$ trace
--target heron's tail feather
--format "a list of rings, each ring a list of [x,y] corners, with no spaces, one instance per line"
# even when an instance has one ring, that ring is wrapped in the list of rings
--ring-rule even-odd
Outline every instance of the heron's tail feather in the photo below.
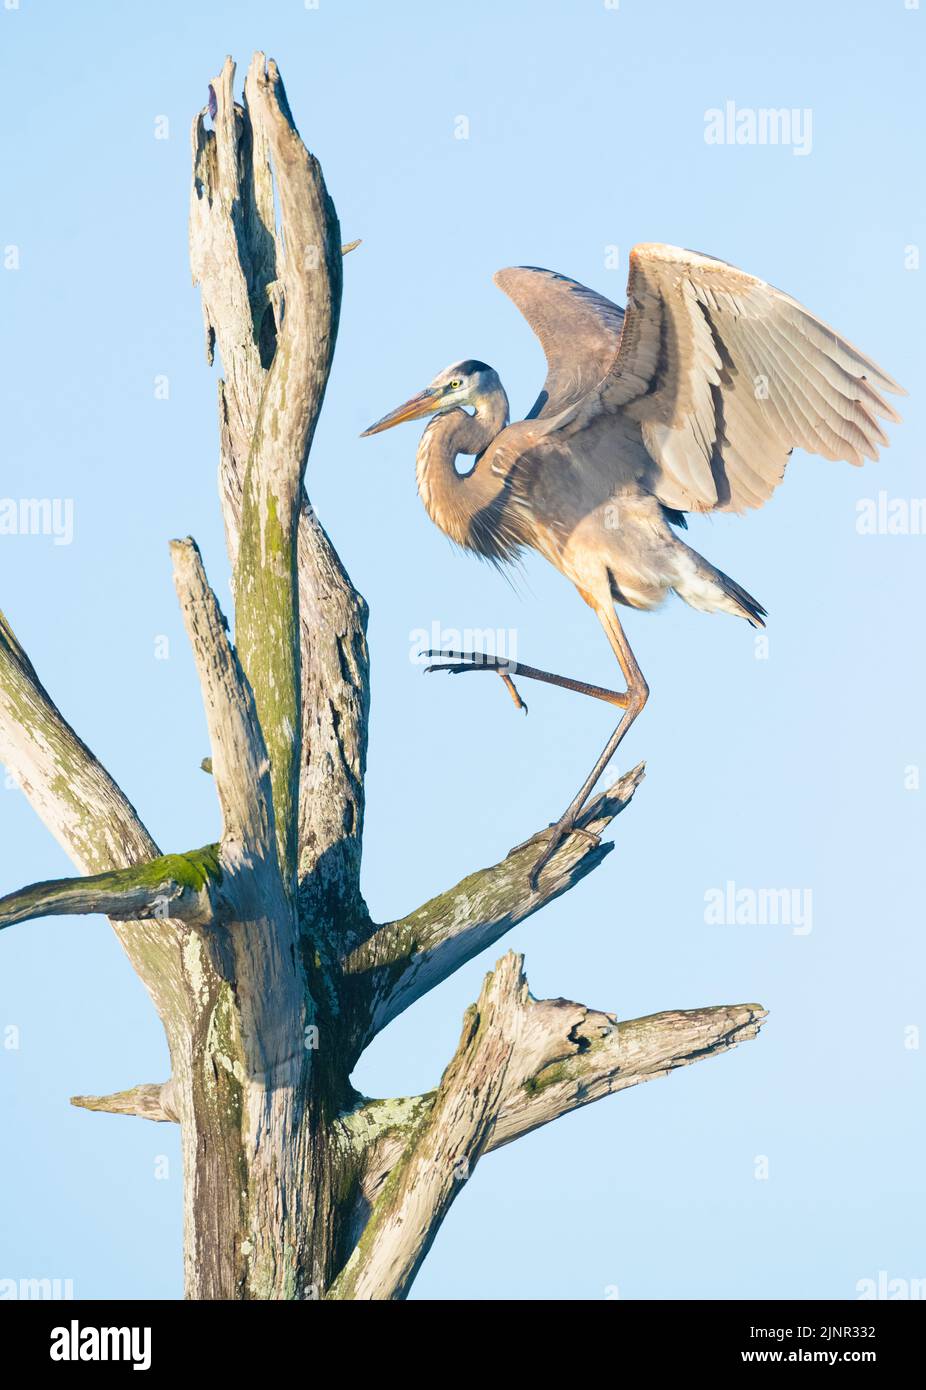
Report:
[[[752,626],[764,628],[766,611],[742,586],[689,547],[677,541],[676,552],[676,579],[672,587],[690,606],[705,611],[721,611],[745,618]]]
[[[765,618],[768,612],[744,588],[726,574],[718,570],[717,576],[727,595],[737,606],[740,612],[753,627],[765,628]]]

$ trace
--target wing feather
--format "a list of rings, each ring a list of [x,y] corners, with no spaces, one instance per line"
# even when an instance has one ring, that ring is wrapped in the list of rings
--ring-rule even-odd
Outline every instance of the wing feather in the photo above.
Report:
[[[627,312],[620,347],[599,390],[604,408],[622,411],[640,422],[645,446],[659,469],[653,488],[666,504],[699,510],[744,508],[761,505],[780,482],[793,447],[855,464],[878,457],[878,446],[888,442],[878,419],[899,419],[880,393],[903,391],[881,368],[789,296],[724,262],[669,246],[654,244],[635,247],[631,254]]]
[[[528,415],[528,419],[549,417],[580,400],[599,385],[616,356],[625,314],[617,305],[577,282],[554,272],[534,267],[511,267],[495,273],[494,281],[514,302],[538,337],[547,359],[548,373],[541,393]]]
[[[793,448],[859,465],[889,442],[879,421],[901,418],[881,393],[906,394],[881,368],[796,301],[761,280],[719,260],[667,245],[642,243],[631,251],[626,312],[586,287],[553,272],[524,266],[500,271],[494,279],[520,309],[539,338],[548,362],[547,382],[528,418],[542,421],[544,432],[564,431],[578,450],[585,430],[590,448],[601,453],[616,413],[638,424],[646,453],[614,450],[615,485],[633,481],[653,492],[665,506],[683,511],[740,510],[762,506],[782,480]]]

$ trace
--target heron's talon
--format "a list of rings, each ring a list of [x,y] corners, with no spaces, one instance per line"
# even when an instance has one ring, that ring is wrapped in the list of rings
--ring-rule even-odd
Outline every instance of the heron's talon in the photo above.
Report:
[[[519,693],[510,676],[506,672],[500,671],[498,673],[509,693],[516,708],[521,711],[526,715],[528,714],[528,706]]]
[[[547,841],[546,847],[531,869],[529,876],[529,883],[532,890],[537,892],[539,885],[539,879],[543,870],[562,846],[573,834],[587,841],[595,849],[601,844],[601,836],[574,822],[562,821],[551,825],[513,848],[509,853],[509,857],[522,849]]]
[[[529,886],[533,892],[538,892],[540,876],[543,870],[568,837],[569,831],[560,825],[554,825],[549,833],[549,841],[545,849],[532,867],[529,876]],[[546,838],[548,834],[544,833],[541,838]]]
[[[469,671],[482,670],[494,671],[502,680],[516,708],[527,715],[528,707],[515,686],[510,673],[514,666],[508,659],[496,657],[487,653],[428,650],[419,653],[419,657],[438,657],[442,659],[440,663],[432,663],[424,668],[424,673],[441,672],[457,674]]]

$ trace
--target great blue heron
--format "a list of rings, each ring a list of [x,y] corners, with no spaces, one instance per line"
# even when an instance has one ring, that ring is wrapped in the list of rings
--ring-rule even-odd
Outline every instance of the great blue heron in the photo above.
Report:
[[[645,703],[649,691],[613,606],[653,609],[672,589],[694,608],[731,613],[761,627],[766,612],[747,591],[683,542],[672,527],[686,527],[685,512],[736,511],[762,506],[782,479],[792,448],[859,465],[888,441],[876,418],[900,419],[879,392],[905,392],[877,366],[788,295],[720,260],[664,244],[640,244],[631,251],[626,311],[568,277],[534,267],[504,268],[494,279],[524,315],[543,347],[549,369],[541,394],[525,420],[509,424],[509,402],[496,371],[478,360],[461,360],[441,372],[428,387],[365,431],[368,436],[407,420],[431,416],[417,450],[418,489],[430,517],[454,542],[499,565],[515,559],[523,547],[535,548],[569,579],[598,616],[619,663],[628,689],[620,693],[478,653],[428,652],[449,661],[443,671],[497,670],[517,702],[512,673],[577,690],[621,708],[621,720],[573,801],[553,827],[532,881],[567,835],[578,830],[576,819],[594,786]],[[458,472],[455,461],[459,454],[477,456],[469,472]]]

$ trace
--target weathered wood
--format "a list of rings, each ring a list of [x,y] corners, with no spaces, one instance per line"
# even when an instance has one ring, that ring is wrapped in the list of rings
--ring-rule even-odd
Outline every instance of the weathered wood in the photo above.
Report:
[[[569,1112],[632,1086],[670,1074],[674,1070],[716,1056],[757,1036],[768,1015],[759,1004],[746,1004],[667,1012],[621,1022],[612,1014],[598,1012],[563,999],[532,1001],[536,1021],[548,1033],[544,1065],[522,1066],[525,1080],[516,1089],[507,1088],[484,1148],[486,1154]],[[361,1190],[368,1205],[375,1200],[389,1174],[433,1108],[436,1091],[414,1096],[361,1102],[344,1118],[355,1144],[364,1151]]]
[[[297,531],[302,503],[302,483],[309,449],[327,381],[336,336],[341,286],[340,229],[318,165],[307,151],[294,127],[276,65],[259,58],[251,64],[245,90],[252,123],[272,159],[283,233],[276,246],[277,267],[282,286],[282,322],[278,322],[275,349],[263,387],[244,475],[239,542],[234,572],[237,646],[254,693],[270,759],[280,861],[286,885],[295,889],[301,736],[301,700]]]
[[[176,588],[201,684],[212,751],[210,766],[223,814],[222,849],[269,859],[276,843],[269,762],[253,696],[227,633],[227,624],[207,580],[198,547],[192,539],[171,543]]]
[[[92,876],[39,882],[0,899],[0,929],[40,917],[71,915],[105,914],[114,922],[170,917],[188,924],[207,924],[221,918],[221,875],[218,863],[218,845],[181,855],[160,856],[145,864]]]
[[[298,1131],[307,1110],[309,1057],[304,1039],[314,1011],[297,949],[298,924],[277,851],[272,774],[254,696],[227,635],[227,626],[206,578],[197,546],[190,540],[172,543],[175,582],[200,677],[212,748],[212,770],[223,813],[223,832],[219,855],[224,893],[231,906],[223,921],[222,961],[232,992],[222,1001],[227,1040],[222,1056],[234,1097],[231,1118],[217,1114],[209,1091],[194,1097],[198,1179],[201,1198],[194,1206],[192,1240],[200,1254],[187,1285],[191,1295],[280,1297],[303,1280],[302,1235],[287,1219],[293,1195],[305,1182]],[[235,1213],[233,1231],[228,1229],[226,1212],[217,1226],[212,1198],[217,1189]],[[224,1245],[235,1252],[235,1263],[216,1264],[213,1253]],[[222,1150],[225,1165],[219,1174],[204,1152]],[[229,1180],[235,1181],[237,1203],[229,1190]]]
[[[597,843],[580,834],[570,837],[552,857],[538,889],[531,887],[532,870],[546,849],[542,831],[510,852],[504,861],[473,874],[402,919],[371,930],[369,937],[345,957],[345,972],[361,981],[369,999],[372,1033],[378,1032],[410,1005],[515,926],[572,887],[601,863],[614,847],[612,843]],[[590,804],[578,824],[592,836],[599,837],[631,800],[645,773],[641,763]]]
[[[558,1054],[532,1067],[525,1065],[522,1087],[509,1091],[500,1109],[488,1147],[495,1149],[567,1113],[639,1083],[666,1076],[676,1069],[713,1057],[756,1037],[768,1014],[758,1003],[665,1012],[619,1023],[615,1015],[599,1012],[560,999],[535,1002],[534,1027],[540,1030]]]
[[[71,1105],[96,1112],[134,1116],[157,1122],[177,1123],[179,1117],[175,1110],[172,1082],[140,1085],[128,1090],[104,1096],[73,1096],[70,1100]]]
[[[0,613],[0,759],[42,821],[81,872],[91,874],[126,868],[156,858],[161,852],[127,797],[58,710],[4,616]],[[188,983],[176,927],[170,920],[151,918],[145,921],[119,923],[115,929],[127,955],[154,1002],[172,1042],[173,1027],[184,1015]]]
[[[364,599],[355,591],[325,531],[306,500],[303,506],[298,535],[302,694],[302,768],[298,824],[300,904],[303,925],[324,936],[334,953],[349,949],[369,928],[369,918],[360,891],[360,879],[369,702],[369,661],[366,637],[368,610]]]
[[[521,1003],[527,992],[520,959],[510,952],[486,978],[478,1003],[467,1011],[457,1051],[446,1069],[424,1123],[412,1130],[412,1137],[372,1209],[364,1233],[330,1295],[337,1299],[391,1299],[404,1297],[437,1232],[438,1227],[483,1150],[507,1084],[508,1069],[518,1044]]]
[[[209,361],[217,343],[225,375],[219,387],[220,489],[234,589],[237,583],[244,483],[266,378],[275,357],[285,297],[283,241],[302,251],[301,263],[290,261],[290,274],[309,278],[309,293],[316,298],[315,337],[300,340],[301,356],[313,359],[299,388],[310,392],[303,409],[310,419],[306,448],[319,411],[336,331],[340,284],[334,252],[338,226],[317,164],[308,156],[297,158],[294,180],[313,191],[294,224],[278,237],[275,221],[270,138],[255,94],[263,77],[264,57],[258,53],[252,61],[243,106],[233,102],[234,65],[229,58],[214,83],[217,110],[213,130],[207,130],[203,112],[192,123],[193,175],[190,210],[190,251],[194,282],[201,287]],[[326,935],[353,940],[366,916],[359,889],[368,706],[367,607],[349,580],[332,545],[303,495],[300,500],[297,546],[300,627],[301,767],[296,841],[302,915],[320,932],[326,918]],[[291,362],[286,374],[301,370]],[[340,249],[343,257],[356,241]]]
[[[402,1299],[447,1213],[481,1155],[588,1103],[731,1048],[756,1034],[767,1014],[758,1004],[666,1013],[618,1025],[617,1018],[562,999],[534,1000],[529,992],[521,956],[509,951],[486,978],[478,1002],[467,1011],[457,1052],[435,1092],[398,1101],[372,1102],[354,1111],[348,1119],[353,1136],[366,1150],[362,1190],[369,1212],[362,1237],[329,1296],[338,1299]]]

